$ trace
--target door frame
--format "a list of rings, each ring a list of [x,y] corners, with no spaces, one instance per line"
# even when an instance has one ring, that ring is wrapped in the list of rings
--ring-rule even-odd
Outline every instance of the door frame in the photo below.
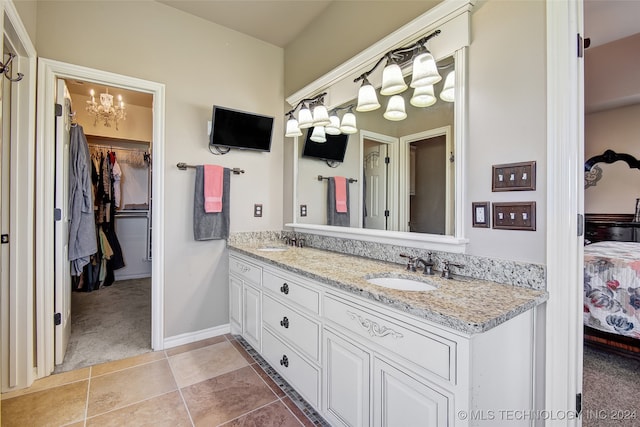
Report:
[[[388,205],[390,212],[388,220],[388,230],[398,231],[399,208],[397,187],[398,188],[399,143],[399,139],[395,137],[366,130],[360,130],[359,135],[359,167],[360,183],[364,184],[364,140],[366,139],[383,144],[387,144],[387,156],[391,159],[387,169],[386,186]],[[358,198],[360,207],[359,212],[359,227],[363,228],[364,198],[364,185],[358,185]]]
[[[581,425],[581,419],[570,417],[568,411],[576,410],[576,395],[582,392],[583,351],[582,347],[583,237],[578,236],[579,222],[578,214],[584,214],[583,198],[584,126],[584,95],[583,62],[577,53],[577,36],[583,34],[583,0],[560,1],[546,0],[547,102],[547,219],[546,250],[547,290],[549,297],[546,305],[544,391],[544,408],[548,413],[562,415],[547,421],[546,426],[567,425]]]
[[[406,171],[399,181],[399,201],[400,205],[399,214],[401,227],[400,231],[409,231],[410,209],[410,199],[409,195],[410,181],[410,151],[409,147],[410,143],[440,136],[445,136],[445,162],[446,166],[445,189],[446,198],[445,217],[445,235],[454,235],[455,213],[454,203],[455,201],[455,183],[453,182],[455,175],[455,162],[450,160],[455,154],[455,148],[451,137],[452,127],[448,125],[404,136],[399,138],[400,143],[399,146],[400,170]]]
[[[13,76],[19,71],[25,75],[19,83],[10,83],[14,92],[12,96],[10,124],[11,128],[11,162],[10,227],[10,264],[11,268],[8,299],[2,301],[2,327],[6,334],[2,341],[2,391],[25,387],[33,382],[35,373],[33,356],[35,345],[33,337],[34,295],[33,285],[34,277],[34,231],[33,227],[34,215],[34,179],[33,166],[35,159],[36,60],[37,54],[12,0],[1,1],[2,18],[0,22],[0,30],[15,50],[16,54],[11,66]]]
[[[153,123],[152,144],[153,179],[152,198],[153,202],[152,215],[152,269],[151,346],[154,351],[162,350],[164,346],[164,210],[165,133],[164,129],[165,109],[165,85],[159,83],[71,64],[40,57],[38,61],[37,124],[37,144],[39,148],[36,158],[36,227],[39,238],[36,244],[36,305],[42,309],[37,310],[36,319],[37,349],[37,377],[48,376],[54,369],[53,287],[50,282],[54,276],[54,261],[53,257],[54,229],[52,218],[54,206],[53,199],[54,177],[55,99],[55,83],[58,78],[74,79],[153,94]]]

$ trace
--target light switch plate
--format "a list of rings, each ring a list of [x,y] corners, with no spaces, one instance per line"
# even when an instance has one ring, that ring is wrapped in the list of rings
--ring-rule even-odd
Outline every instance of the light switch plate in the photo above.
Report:
[[[300,216],[302,217],[306,217],[307,215],[307,205],[303,204],[301,205],[300,206]]]
[[[532,201],[527,202],[509,202],[493,203],[493,229],[499,229],[536,231],[536,203]]]
[[[263,209],[263,205],[261,204],[254,204],[254,217],[262,217]]]
[[[536,161],[525,162],[495,165],[492,166],[492,192],[505,191],[520,191],[535,190],[536,186]]]

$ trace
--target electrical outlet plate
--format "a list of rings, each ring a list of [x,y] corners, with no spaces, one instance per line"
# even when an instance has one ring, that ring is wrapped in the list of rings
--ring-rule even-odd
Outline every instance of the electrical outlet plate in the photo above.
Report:
[[[300,216],[302,217],[306,217],[307,215],[307,205],[303,204],[301,205],[300,206]]]
[[[493,203],[493,229],[499,229],[536,231],[536,203],[532,201],[527,202],[513,202]]]
[[[262,217],[263,209],[263,205],[261,204],[254,204],[254,217]]]
[[[536,184],[536,161],[515,163],[496,165],[492,165],[492,192],[505,191],[520,191],[535,190]]]

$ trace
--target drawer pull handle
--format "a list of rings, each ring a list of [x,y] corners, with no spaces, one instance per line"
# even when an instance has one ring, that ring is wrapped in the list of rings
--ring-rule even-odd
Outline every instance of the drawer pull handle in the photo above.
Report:
[[[360,326],[366,330],[370,336],[375,337],[384,337],[390,335],[396,339],[403,338],[403,334],[385,326],[381,326],[377,323],[369,319],[364,318],[357,314],[349,311],[347,311],[350,317],[358,322]]]
[[[286,316],[280,321],[280,325],[285,328],[289,328],[289,320]]]
[[[285,283],[281,286],[280,291],[286,295],[289,293],[289,287],[287,283]]]
[[[288,359],[286,355],[283,355],[282,359],[280,361],[281,366],[288,367],[289,363]]]

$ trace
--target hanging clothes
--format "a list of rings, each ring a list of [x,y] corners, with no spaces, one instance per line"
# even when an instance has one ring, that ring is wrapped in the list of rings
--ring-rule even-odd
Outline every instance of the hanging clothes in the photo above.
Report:
[[[69,164],[69,239],[68,256],[71,263],[71,274],[76,277],[82,274],[84,266],[90,262],[90,256],[97,252],[97,246],[94,214],[89,150],[82,126],[76,125],[71,127],[70,133]]]
[[[114,161],[112,167],[113,189],[113,202],[116,209],[120,208],[121,194],[121,183],[122,171],[119,165],[114,152]]]

